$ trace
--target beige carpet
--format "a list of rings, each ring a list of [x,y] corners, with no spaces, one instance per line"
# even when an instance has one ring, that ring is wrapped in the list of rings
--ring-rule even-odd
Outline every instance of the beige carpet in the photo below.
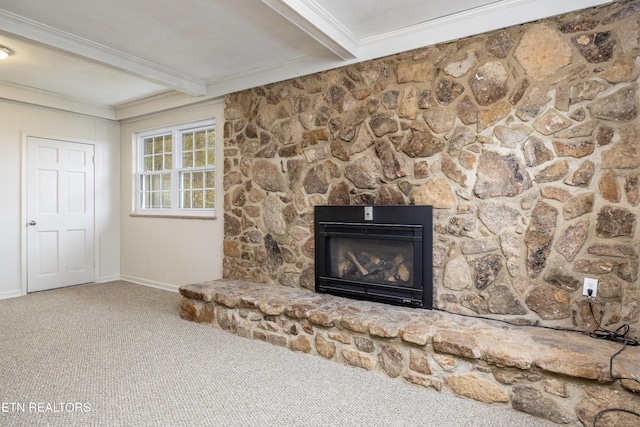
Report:
[[[379,426],[548,426],[552,425],[524,414],[389,379],[379,375],[257,341],[245,339],[210,327],[180,320],[178,294],[123,282],[81,286],[37,293],[0,302],[0,426]]]

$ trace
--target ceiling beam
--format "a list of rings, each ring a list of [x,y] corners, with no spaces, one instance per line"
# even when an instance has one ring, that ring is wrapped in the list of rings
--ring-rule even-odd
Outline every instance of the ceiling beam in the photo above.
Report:
[[[180,92],[195,96],[201,96],[206,94],[206,86],[204,81],[192,77],[176,71],[168,69],[108,47],[56,29],[25,18],[7,11],[0,9],[0,32],[17,38],[29,43],[40,45],[102,65],[128,73],[154,82]]]
[[[347,60],[357,58],[359,50],[359,41],[351,32],[315,2],[312,0],[262,0],[262,2],[281,15],[290,22],[308,34],[317,41],[342,59]]]

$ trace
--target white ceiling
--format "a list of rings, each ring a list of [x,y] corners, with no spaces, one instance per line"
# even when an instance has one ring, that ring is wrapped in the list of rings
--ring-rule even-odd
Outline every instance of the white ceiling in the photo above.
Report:
[[[0,64],[0,98],[31,102],[112,119],[121,119],[163,108],[221,96],[230,92],[367,60],[609,2],[610,0],[233,0],[19,0],[0,0],[0,44],[10,48],[16,53]],[[150,105],[162,98],[162,107]]]

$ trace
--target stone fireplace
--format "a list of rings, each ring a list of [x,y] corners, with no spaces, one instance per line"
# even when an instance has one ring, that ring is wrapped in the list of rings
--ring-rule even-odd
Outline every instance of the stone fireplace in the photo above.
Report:
[[[638,67],[635,60],[640,52],[640,12],[637,1],[625,1],[557,17],[235,93],[226,97],[224,180],[225,203],[224,278],[315,290],[315,252],[314,207],[328,205],[363,206],[394,205],[433,206],[433,307],[447,311],[503,320],[513,323],[591,330],[597,325],[581,291],[585,276],[600,280],[594,308],[602,325],[613,330],[628,322],[635,337],[640,329],[640,290],[638,282],[638,205],[640,201],[640,127],[638,123]]]
[[[640,126],[638,122],[638,90],[640,43],[640,1],[620,1],[599,7],[231,94],[226,97],[224,136],[224,280],[182,287],[182,318],[213,325],[243,336],[385,374],[390,377],[533,414],[560,424],[591,425],[598,411],[615,406],[640,411],[637,347],[628,347],[620,354],[620,344],[592,338],[585,334],[600,325],[611,330],[630,325],[629,337],[639,338],[640,312],[638,206],[640,202]],[[423,290],[422,304],[433,311],[341,298],[346,293],[371,293],[369,276],[374,277],[374,293],[394,302],[415,301],[416,264],[405,244],[383,252],[378,247],[393,245],[361,237],[377,227],[361,226],[355,242],[342,239],[354,230],[315,224],[313,212],[325,206],[343,206],[365,216],[364,208],[388,206],[433,207],[432,258],[424,262],[433,270],[421,274],[432,286],[432,292]],[[581,292],[584,277],[599,279],[598,293],[591,306]],[[315,260],[329,246],[337,246],[328,268],[316,269]],[[622,421],[624,414],[608,414],[602,425],[634,425],[638,420]],[[324,292],[343,279],[351,283],[336,296]],[[394,295],[387,286],[408,291],[410,295]],[[320,234],[331,241],[317,247]]]
[[[314,212],[315,246],[315,290],[335,295],[412,307],[432,308],[433,295],[432,280],[432,210],[430,206],[316,206]]]

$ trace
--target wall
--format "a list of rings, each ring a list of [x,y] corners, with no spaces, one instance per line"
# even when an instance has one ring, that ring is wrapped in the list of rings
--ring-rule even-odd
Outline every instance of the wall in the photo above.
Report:
[[[138,283],[175,291],[182,285],[216,279],[222,277],[222,251],[223,227],[221,217],[213,220],[131,217],[133,209],[135,163],[133,134],[137,132],[205,119],[216,118],[218,127],[218,148],[217,157],[222,164],[222,138],[223,103],[219,101],[205,103],[164,112],[134,120],[124,121],[121,128],[122,149],[121,154],[121,195],[120,204],[121,226],[121,275],[122,279]],[[217,166],[217,182],[222,184],[222,165]],[[216,205],[222,207],[222,192],[218,192]]]
[[[637,209],[640,199],[638,183],[640,160],[637,89],[640,30],[640,3],[634,0],[601,7],[279,83],[233,94],[226,98],[225,149],[225,199],[224,278],[313,289],[313,206],[323,204],[425,204],[434,206],[436,307],[455,312],[474,314],[522,323],[592,329],[597,327],[581,289],[584,276],[601,280],[594,308],[599,322],[613,329],[628,321],[636,334],[640,318]]]
[[[54,138],[67,138],[96,143],[96,227],[98,256],[96,277],[99,282],[117,279],[120,271],[119,258],[120,241],[119,236],[119,215],[117,207],[119,196],[119,124],[104,120],[0,99],[0,116],[2,120],[0,131],[0,183],[0,201],[0,270],[4,279],[0,282],[0,298],[19,296],[27,289],[23,272],[26,267],[22,262],[23,247],[22,242],[22,234],[24,230],[22,206],[23,156],[22,151],[24,138],[31,134]]]

